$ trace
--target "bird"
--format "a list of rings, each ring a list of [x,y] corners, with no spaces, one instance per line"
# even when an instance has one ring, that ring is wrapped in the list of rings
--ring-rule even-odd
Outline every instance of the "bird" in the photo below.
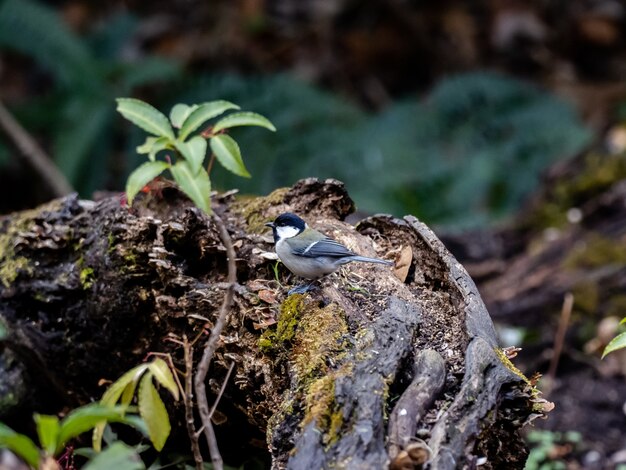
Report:
[[[312,281],[307,285],[299,286],[290,290],[287,294],[304,293],[311,289],[315,281],[322,277],[337,271],[342,265],[352,262],[361,262],[381,264],[390,266],[395,264],[391,261],[357,255],[342,244],[314,229],[310,228],[306,222],[296,214],[288,212],[280,215],[272,222],[264,224],[272,229],[276,254],[280,260],[293,274]]]

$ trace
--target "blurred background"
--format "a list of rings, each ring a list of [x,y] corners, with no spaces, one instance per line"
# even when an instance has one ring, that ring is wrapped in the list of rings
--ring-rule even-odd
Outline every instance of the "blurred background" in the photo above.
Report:
[[[3,0],[0,11],[0,214],[29,208],[55,197],[55,175],[36,165],[19,150],[20,139],[6,122],[15,120],[35,139],[74,190],[87,199],[99,191],[122,191],[128,173],[144,160],[134,152],[145,136],[115,112],[114,97],[137,96],[167,112],[173,104],[225,99],[265,115],[279,128],[276,134],[253,128],[233,129],[252,179],[242,179],[215,168],[211,181],[217,189],[239,188],[243,194],[264,194],[304,177],[332,177],[344,181],[362,214],[385,212],[400,216],[412,213],[431,225],[474,277],[505,342],[525,347],[516,360],[527,374],[544,373],[547,398],[557,404],[549,419],[536,424],[526,437],[532,450],[527,468],[626,468],[626,358],[617,354],[599,361],[601,349],[618,330],[617,321],[626,314],[626,5],[614,0],[457,1],[249,0],[189,1]]]

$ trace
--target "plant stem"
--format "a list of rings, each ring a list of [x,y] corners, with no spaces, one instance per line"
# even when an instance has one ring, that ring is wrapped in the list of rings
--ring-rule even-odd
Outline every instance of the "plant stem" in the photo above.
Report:
[[[207,174],[211,175],[210,174],[214,163],[215,158],[215,154],[213,153],[211,153],[210,159],[208,164],[207,167]]]
[[[185,373],[184,377],[185,381],[183,400],[185,411],[185,417],[187,432],[190,439],[192,451],[195,463],[196,470],[203,470],[203,461],[199,446],[198,436],[196,433],[193,412],[193,388],[192,384],[193,376],[193,347],[188,341],[187,337],[183,336],[183,342],[185,369]]]
[[[228,258],[228,272],[226,292],[221,306],[217,320],[205,345],[202,357],[198,365],[194,380],[194,386],[197,399],[197,404],[214,469],[223,470],[223,461],[220,455],[212,425],[206,392],[205,381],[211,360],[217,348],[220,335],[224,327],[232,305],[236,280],[236,255],[232,241],[223,221],[217,214],[213,214],[212,218],[218,230],[222,242],[225,246]]]

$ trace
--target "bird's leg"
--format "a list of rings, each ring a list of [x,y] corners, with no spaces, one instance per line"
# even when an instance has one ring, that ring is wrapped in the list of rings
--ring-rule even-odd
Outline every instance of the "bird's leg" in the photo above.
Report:
[[[303,294],[309,291],[314,289],[316,286],[314,285],[315,281],[316,280],[314,280],[309,283],[300,285],[293,288],[288,291],[288,295],[297,294]]]

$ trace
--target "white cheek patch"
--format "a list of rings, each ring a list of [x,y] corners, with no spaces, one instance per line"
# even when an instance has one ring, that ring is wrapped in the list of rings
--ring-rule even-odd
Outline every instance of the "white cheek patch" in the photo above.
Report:
[[[278,226],[277,228],[276,226],[276,231],[279,238],[280,239],[284,239],[291,238],[299,234],[299,230],[295,227],[291,226]]]

